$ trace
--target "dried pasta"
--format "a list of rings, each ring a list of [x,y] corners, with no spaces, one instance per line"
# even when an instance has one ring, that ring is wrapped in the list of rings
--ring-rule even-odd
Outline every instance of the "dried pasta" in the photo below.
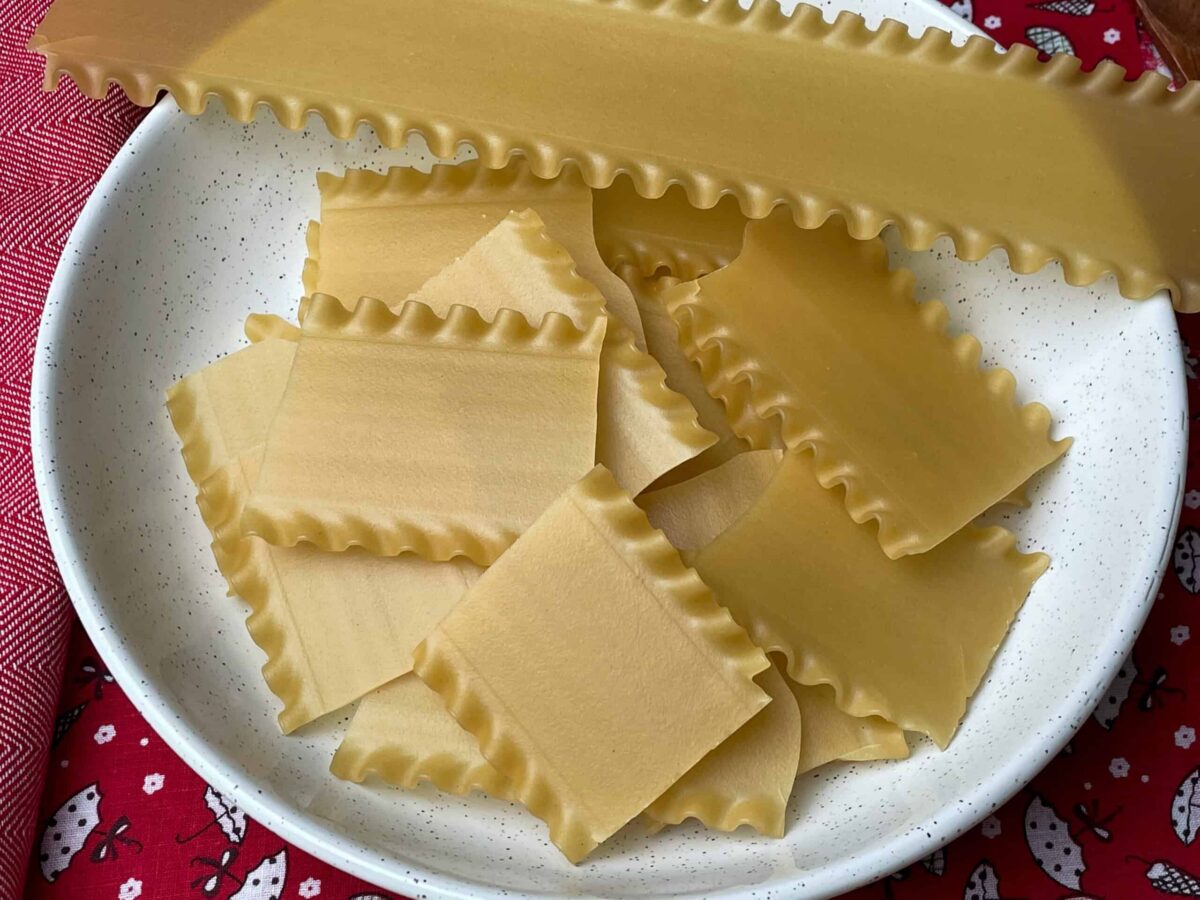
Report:
[[[383,556],[410,551],[433,561],[465,556],[482,565],[490,564],[566,487],[591,468],[595,437],[595,407],[599,353],[606,321],[600,317],[582,332],[564,315],[549,312],[536,329],[520,313],[502,309],[490,324],[470,307],[454,306],[443,319],[420,301],[408,301],[394,314],[383,302],[365,297],[352,312],[331,296],[316,295],[304,323],[289,383],[268,434],[260,476],[243,515],[243,528],[281,547],[306,542],[329,551],[358,545]]]
[[[752,681],[769,663],[658,531],[654,530],[605,469],[600,466],[566,491],[489,570],[416,651],[414,668],[423,681],[438,692],[459,723],[478,738],[484,757],[513,784],[513,795],[550,826],[550,838],[571,861],[578,861],[645,808],[713,748],[758,712],[770,699]]]
[[[761,447],[760,435],[741,426],[752,419],[777,426],[785,446],[809,450],[815,455],[815,474],[824,487],[844,486],[846,508],[855,522],[877,521],[879,544],[890,558],[928,551],[1017,488],[1068,449],[1069,441],[1049,438],[1050,414],[1042,404],[1014,402],[1015,378],[1005,369],[980,370],[980,344],[970,335],[948,336],[946,308],[939,303],[913,301],[910,272],[889,272],[881,241],[855,241],[837,221],[811,232],[798,229],[779,214],[748,224],[742,253],[731,265],[701,279],[671,287],[662,298],[680,327],[680,337],[690,358],[700,363],[708,391],[726,401],[734,430]]]

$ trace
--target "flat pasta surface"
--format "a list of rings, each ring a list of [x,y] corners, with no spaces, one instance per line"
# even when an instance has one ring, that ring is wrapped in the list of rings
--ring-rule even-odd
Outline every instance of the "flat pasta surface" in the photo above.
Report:
[[[1173,95],[1161,76],[1127,84],[1118,65],[1081,74],[1078,60],[1064,55],[1043,66],[1032,48],[1018,46],[1001,55],[983,35],[955,48],[946,32],[933,29],[914,39],[902,23],[886,20],[874,32],[851,14],[827,24],[818,8],[800,5],[791,18],[769,3],[744,11],[732,0],[708,4],[676,0],[463,1],[450,21],[441,0],[407,0],[400,16],[390,0],[343,0],[335,17],[321,0],[267,2],[166,0],[149,8],[140,0],[58,0],[30,39],[32,48],[45,56],[48,86],[67,71],[90,97],[118,81],[135,101],[149,106],[164,85],[187,113],[199,113],[214,94],[238,120],[249,120],[264,103],[289,127],[301,128],[311,110],[319,111],[335,135],[350,137],[364,120],[388,146],[399,146],[414,130],[424,135],[434,156],[448,157],[467,141],[488,168],[502,168],[518,152],[529,156],[535,173],[549,176],[575,164],[590,187],[607,186],[621,171],[630,173],[640,194],[654,197],[679,182],[699,208],[732,193],[748,215],[760,218],[782,203],[803,227],[817,227],[837,211],[863,239],[895,221],[910,247],[929,247],[939,234],[952,233],[960,256],[974,260],[1003,245],[1018,271],[1035,271],[1055,255],[1064,258],[1068,281],[1084,284],[1114,270],[1123,293],[1138,298],[1168,287],[1181,310],[1200,307],[1200,270],[1191,215],[1200,205],[1200,182],[1193,177],[1198,88],[1190,83]],[[780,115],[800,98],[803,115]]]
[[[565,488],[592,467],[595,439],[595,402],[604,319],[596,319],[586,332],[575,329],[567,317],[550,312],[535,329],[519,313],[504,310],[489,324],[469,307],[453,307],[443,319],[419,301],[409,301],[395,314],[380,301],[364,298],[352,313],[334,298],[316,295],[305,321],[289,383],[268,435],[260,476],[242,519],[245,529],[283,547],[305,541],[330,551],[359,545],[382,556],[411,551],[433,561],[465,556],[482,565],[490,564]]]
[[[501,308],[516,309],[536,324],[548,311],[566,314],[581,330],[619,301],[631,309],[610,319],[601,352],[595,460],[609,468],[628,491],[636,493],[666,472],[711,446],[718,439],[701,426],[688,399],[667,388],[665,374],[655,359],[637,346],[642,339],[641,323],[628,287],[600,262],[591,239],[591,193],[568,175],[552,182],[534,178],[521,166],[500,172],[443,165],[430,176],[395,167],[386,177],[360,171],[349,171],[344,180],[322,178],[325,215],[334,218],[310,229],[306,282],[308,289],[335,290],[348,307],[360,296],[376,297],[395,309],[406,299],[418,299],[443,316],[455,303],[473,306],[490,322]],[[414,288],[415,275],[430,268],[423,260],[429,255],[448,264]],[[533,201],[550,219],[533,209],[506,212],[511,202]],[[458,258],[448,257],[445,249],[464,245]],[[625,324],[630,314],[637,324],[636,334]],[[561,243],[554,235],[565,235],[569,243]],[[384,241],[400,241],[388,249]],[[594,284],[582,275],[600,279]]]
[[[685,481],[645,492],[637,497],[635,502],[646,514],[652,526],[663,531],[671,544],[681,551],[696,551],[709,544],[753,506],[774,476],[782,458],[782,450],[757,450],[739,454],[721,465]]]
[[[946,746],[1018,608],[1049,561],[1044,555],[1018,553],[1013,535],[1002,528],[965,528],[931,552],[891,561],[879,552],[871,528],[853,523],[844,513],[839,496],[817,484],[809,454],[786,452],[777,472],[753,506],[715,540],[688,559],[759,647],[787,655],[789,677],[803,684],[831,684],[840,708],[854,716],[878,715],[906,729],[926,733],[940,746]]]
[[[770,664],[660,533],[654,530],[605,469],[599,467],[565,491],[480,580],[416,651],[415,671],[440,694],[459,723],[478,738],[484,757],[513,783],[514,796],[550,825],[550,838],[571,861],[578,861],[646,807],[770,700],[752,679]]]
[[[786,807],[796,776],[802,748],[802,715],[784,676],[772,665],[755,679],[771,698],[771,702],[732,735],[715,748],[647,808],[644,814],[651,819],[675,825],[692,816],[714,830],[731,831],[745,823],[767,836],[783,837]]]
[[[509,799],[511,785],[483,756],[473,735],[463,729],[448,712],[441,698],[414,674],[410,672],[368,694],[362,699],[332,760],[331,771],[340,778],[361,783],[370,774],[398,787],[410,788],[425,780],[446,792],[462,796],[478,790],[500,799]]]
[[[253,346],[241,349],[182,379],[168,390],[166,406],[174,427],[182,442],[182,453],[186,467],[194,483],[199,483],[252,449],[262,445],[273,415],[283,395],[295,352],[294,344],[286,341],[265,339]]]
[[[643,493],[635,500],[653,526],[659,528],[688,559],[713,541],[753,506],[777,472],[783,455],[781,451],[761,450],[742,453],[720,466],[684,482]],[[833,689],[827,685],[804,686],[788,678],[787,682],[798,705],[804,729],[797,774],[804,773],[833,760],[865,760],[903,758],[909,753],[902,729],[878,716],[853,717],[838,707]]]
[[[285,734],[349,703],[412,669],[412,651],[462,596],[481,570],[466,560],[431,562],[412,555],[395,558],[373,556],[360,550],[332,553],[306,546],[276,547],[257,537],[241,534],[240,521],[245,502],[257,480],[261,448],[216,472],[199,485],[198,505],[213,536],[213,556],[232,590],[252,608],[245,624],[253,640],[268,654],[262,671],[268,686],[284,704],[278,719]]]
[[[647,348],[665,372],[667,387],[687,398],[696,411],[699,426],[716,436],[716,443],[690,459],[684,461],[655,481],[652,487],[685,480],[717,466],[733,456],[750,448],[750,442],[734,433],[725,405],[708,393],[700,368],[687,357],[679,341],[679,330],[662,301],[663,294],[680,281],[671,275],[643,276],[634,264],[620,264],[617,270],[633,292],[643,324]]]
[[[980,344],[968,334],[954,338],[946,333],[947,312],[939,302],[916,303],[909,272],[889,272],[882,242],[853,240],[839,221],[809,232],[796,228],[786,216],[776,214],[748,225],[741,255],[725,269],[671,289],[664,299],[678,325],[688,355],[701,364],[709,392],[726,400],[735,432],[746,402],[761,421],[777,420],[785,446],[813,451],[817,478],[827,487],[844,485],[846,508],[856,522],[877,520],[879,543],[890,558],[928,551],[1005,497],[1064,452],[1070,442],[1050,440],[1050,414],[1041,404],[1018,405],[1014,400],[1015,380],[1005,369],[980,370]]]
[[[593,217],[596,245],[605,263],[616,272],[627,266],[643,277],[652,278],[663,269],[680,280],[692,280],[727,265],[739,254],[747,217],[740,211],[736,198],[724,195],[714,207],[699,209],[691,204],[682,186],[672,184],[660,198],[649,199],[639,195],[630,177],[617,177],[611,186],[594,191]]]
[[[534,209],[550,238],[564,247],[581,277],[600,290],[604,306],[632,332],[639,347],[643,337],[630,289],[600,259],[593,235],[592,193],[575,170],[566,170],[552,180],[535,176],[524,159],[516,159],[500,170],[484,167],[477,161],[435,165],[428,174],[406,167],[393,167],[385,174],[350,168],[342,176],[320,173],[321,217],[318,230],[313,233],[305,276],[306,293],[330,293],[352,307],[360,296],[371,296],[396,306],[438,275],[513,211]],[[476,301],[459,298],[451,302],[479,305]],[[433,296],[419,298],[439,309]]]
[[[854,717],[838,708],[834,691],[829,685],[802,685],[788,678],[787,683],[795,698],[804,726],[797,775],[803,774],[835,760],[856,761],[906,758],[910,753],[903,731],[899,727],[878,716]]]

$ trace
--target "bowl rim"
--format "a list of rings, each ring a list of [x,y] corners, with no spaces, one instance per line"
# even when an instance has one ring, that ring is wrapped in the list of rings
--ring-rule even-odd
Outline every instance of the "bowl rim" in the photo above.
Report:
[[[513,897],[513,892],[461,877],[413,869],[407,875],[388,860],[314,816],[301,815],[281,796],[238,783],[229,763],[169,709],[148,673],[123,650],[119,634],[107,627],[100,605],[83,575],[83,566],[67,520],[56,500],[58,490],[53,455],[55,385],[58,379],[52,348],[70,327],[70,317],[64,314],[74,287],[75,271],[93,232],[102,227],[105,203],[138,159],[138,148],[166,128],[172,118],[186,115],[168,98],[158,104],[135,130],[95,186],[64,247],[43,309],[33,364],[30,399],[31,451],[36,487],[52,551],[74,608],[95,646],[139,713],[185,763],[221,793],[235,797],[252,818],[277,833],[282,839],[336,867],[386,889],[448,898]],[[916,827],[851,859],[840,870],[830,867],[805,875],[805,888],[822,897],[871,882],[913,862],[962,834],[1020,790],[1058,753],[1087,718],[1136,639],[1154,601],[1172,551],[1183,497],[1188,434],[1187,393],[1182,354],[1174,354],[1166,377],[1175,385],[1173,398],[1183,413],[1182,427],[1171,435],[1180,465],[1175,473],[1175,508],[1149,589],[1127,621],[1109,629],[1111,639],[1079,683],[1094,685],[1059,715],[1044,741],[1017,755],[958,801]],[[1180,340],[1170,298],[1161,294],[1141,302],[1157,333]],[[979,31],[937,3],[949,30],[970,35]],[[788,884],[768,881],[751,886],[753,891],[784,889]],[[721,892],[723,896],[743,895],[743,888]]]

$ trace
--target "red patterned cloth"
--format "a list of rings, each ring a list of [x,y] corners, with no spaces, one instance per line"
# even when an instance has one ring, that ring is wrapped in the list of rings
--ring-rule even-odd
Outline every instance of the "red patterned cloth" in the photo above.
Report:
[[[88,101],[72,89],[48,96],[41,91],[42,64],[24,49],[34,25],[48,7],[48,0],[11,0],[0,4],[0,828],[0,899],[19,896],[39,798],[42,794],[45,762],[72,616],[47,540],[35,493],[31,468],[28,407],[31,363],[42,304],[67,234],[100,175],[142,115],[116,94],[99,103]]]
[[[1146,69],[1158,69],[1170,77],[1156,49],[1138,22],[1131,0],[941,0],[944,4],[970,21],[1001,44],[1027,43],[1046,53],[1064,52],[1078,56],[1088,69],[1104,60],[1111,60],[1136,76]]]
[[[36,900],[168,898],[370,898],[388,896],[306,855],[248,819],[186,767],[145,724],[110,676],[72,617],[45,538],[31,478],[28,424],[29,373],[40,309],[64,240],[96,180],[142,114],[114,91],[102,102],[87,101],[70,85],[52,94],[41,93],[42,64],[24,46],[49,0],[8,0],[0,10],[0,603],[0,900],[25,895]],[[1192,547],[1200,542],[1200,490],[1192,489],[1191,466],[1176,574],[1170,574],[1125,674],[1122,686],[1032,785],[980,826],[921,863],[850,896],[856,898],[1134,898],[1200,895],[1200,796],[1194,792],[1200,781],[1200,667],[1190,626],[1200,626]],[[1128,0],[945,0],[1005,45],[1020,40],[1047,51],[1072,50],[1089,65],[1108,57],[1133,72],[1162,65],[1138,26]],[[1200,347],[1200,317],[1182,320],[1185,337]]]

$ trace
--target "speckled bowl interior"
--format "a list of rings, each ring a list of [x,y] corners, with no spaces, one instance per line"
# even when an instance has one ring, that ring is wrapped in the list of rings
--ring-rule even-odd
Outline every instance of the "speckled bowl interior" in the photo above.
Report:
[[[288,133],[268,117],[246,128],[215,112],[191,120],[165,100],[131,139],[89,204],[69,244],[46,309],[35,371],[33,428],[39,489],[55,552],[80,615],[118,679],[157,730],[220,791],[235,796],[254,817],[309,851],[394,891],[424,896],[582,894],[630,897],[662,893],[825,895],[888,872],[970,827],[1030,778],[1084,719],[1129,647],[1154,595],[1178,507],[1187,426],[1178,334],[1165,297],[1138,304],[1121,300],[1108,280],[1088,289],[1067,287],[1056,265],[1027,278],[1010,273],[1000,252],[975,265],[958,262],[944,243],[928,253],[904,253],[889,234],[894,260],[917,271],[920,295],[945,299],[955,325],[982,338],[986,364],[1003,364],[1017,374],[1019,399],[1045,401],[1056,418],[1055,435],[1076,437],[1068,456],[1034,481],[1032,508],[999,514],[1027,549],[1045,549],[1055,560],[1028,600],[948,752],[919,741],[905,762],[829,766],[799,781],[789,808],[787,838],[769,841],[748,833],[718,834],[687,824],[649,838],[634,824],[576,868],[547,843],[544,825],[509,803],[338,782],[326,770],[350,709],[285,738],[274,724],[277,705],[257,673],[264,659],[242,628],[245,607],[225,594],[163,404],[164,390],[179,377],[245,344],[240,325],[247,312],[295,313],[307,221],[319,211],[313,173],[320,168],[432,164],[422,150],[384,151],[366,134],[349,144],[332,140],[318,122],[302,133]],[[896,0],[861,0],[856,9],[965,32],[941,7]]]

